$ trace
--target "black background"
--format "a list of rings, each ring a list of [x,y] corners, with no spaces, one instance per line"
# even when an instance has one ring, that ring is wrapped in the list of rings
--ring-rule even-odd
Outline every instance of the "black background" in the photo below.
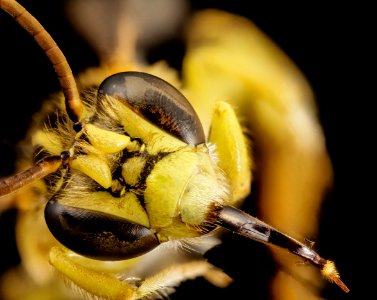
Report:
[[[329,284],[322,293],[324,299],[363,299],[360,295],[368,290],[368,284],[358,286],[366,276],[358,267],[373,261],[371,254],[359,254],[359,248],[365,253],[371,253],[361,235],[366,231],[364,221],[368,203],[376,198],[369,187],[373,176],[366,173],[366,169],[373,171],[375,166],[373,151],[367,144],[375,136],[367,134],[372,127],[373,118],[367,117],[373,98],[364,92],[367,85],[363,68],[371,69],[366,43],[370,37],[366,35],[369,20],[366,16],[367,8],[348,6],[341,4],[332,7],[316,2],[297,5],[269,3],[256,5],[250,2],[246,8],[246,1],[199,1],[191,1],[192,10],[208,7],[216,7],[246,16],[252,20],[286,52],[305,74],[312,86],[318,101],[319,111],[335,173],[334,186],[323,205],[319,236],[316,240],[316,247],[322,255],[335,260],[344,281],[352,290],[348,296],[335,286]],[[0,175],[12,174],[15,157],[14,145],[23,137],[32,113],[38,110],[41,100],[50,93],[58,90],[59,86],[50,64],[33,40],[11,19],[4,12],[0,12],[1,45],[0,50],[1,89],[0,136]],[[176,293],[172,295],[171,299],[231,299],[269,299],[267,280],[274,270],[274,265],[265,246],[227,234],[223,244],[208,253],[210,261],[222,268],[236,280],[225,290],[215,288],[201,279],[191,282],[183,283]],[[62,7],[64,1],[20,1],[45,27],[55,39],[68,59],[74,74],[99,62],[91,49],[65,20]],[[0,236],[2,243],[1,272],[19,260],[12,239],[14,211],[9,211],[0,216]],[[151,55],[151,61],[170,56],[172,65],[177,65],[184,49],[179,40],[158,47]],[[255,209],[251,203],[249,209]]]

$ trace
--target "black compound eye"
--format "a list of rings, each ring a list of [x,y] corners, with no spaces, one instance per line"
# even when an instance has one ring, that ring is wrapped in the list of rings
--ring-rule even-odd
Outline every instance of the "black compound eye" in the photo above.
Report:
[[[160,244],[155,234],[148,228],[113,215],[90,210],[63,205],[52,198],[47,204],[45,208],[45,219],[50,231],[58,241],[68,248],[77,253],[98,260],[122,260],[132,258],[143,254],[153,249]]]
[[[177,137],[183,141],[191,145],[197,145],[205,142],[205,135],[200,121],[196,113],[191,105],[188,101],[177,89],[167,82],[155,76],[146,73],[138,72],[123,72],[111,76],[104,80],[100,86],[98,92],[99,98],[103,95],[108,95],[127,102],[132,109],[157,126],[167,132]]]

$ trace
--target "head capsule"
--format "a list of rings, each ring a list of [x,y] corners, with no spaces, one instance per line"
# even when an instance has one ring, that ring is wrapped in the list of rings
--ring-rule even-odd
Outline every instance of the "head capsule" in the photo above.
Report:
[[[150,220],[150,226],[137,224],[125,218],[81,207],[74,201],[68,205],[64,201],[70,189],[74,189],[75,183],[71,182],[67,187],[63,199],[58,196],[51,199],[46,206],[45,213],[46,222],[53,235],[65,246],[79,254],[97,259],[115,260],[131,258],[145,253],[158,246],[160,235],[159,221],[163,221],[162,227],[169,227],[168,231],[175,226],[170,226],[175,216],[172,208],[178,205],[180,192],[185,192],[182,202],[183,207],[187,207],[185,199],[194,198],[185,188],[185,182],[189,181],[190,191],[195,189],[191,186],[204,181],[196,172],[197,167],[201,168],[201,162],[207,154],[204,133],[198,116],[185,97],[176,89],[164,80],[149,74],[138,72],[126,72],[113,75],[104,80],[98,89],[97,115],[93,115],[93,122],[84,123],[82,129],[84,135],[78,135],[77,144],[81,143],[80,138],[84,139],[79,152],[72,151],[73,158],[70,164],[71,175],[78,171],[80,176],[84,174],[100,184],[99,190],[117,197],[123,197],[124,193],[131,194],[136,189],[141,202],[145,201],[145,209]],[[112,121],[113,116],[119,117],[116,121],[125,119],[130,123],[134,115],[143,122],[152,124],[180,140],[179,147],[168,151],[164,148],[156,147],[156,152],[148,152],[148,139],[138,133],[141,129],[139,123],[131,127],[137,132],[133,136],[123,122],[124,133],[117,133],[104,125]],[[171,182],[149,179],[149,177],[170,176],[174,173],[180,173],[181,162],[189,164],[185,169],[191,171],[187,174],[182,174]],[[146,146],[146,150],[127,149],[127,145],[135,135]],[[187,211],[180,222],[181,228],[172,235],[176,238],[180,233],[184,234],[185,223],[192,223],[192,216],[187,219]],[[105,156],[119,155],[119,160],[102,160],[97,158],[97,152],[91,150],[96,149]],[[126,106],[130,114],[101,114],[100,110],[105,109],[116,112],[122,111]],[[130,174],[123,169],[132,169],[140,178],[134,182],[128,178]],[[205,211],[200,214],[200,218],[195,218],[194,223],[200,225],[205,219]],[[134,161],[139,155],[143,166],[135,165]],[[160,194],[170,187],[171,197]],[[124,191],[116,196],[113,189],[116,184],[116,191]],[[167,215],[159,213],[161,208],[167,211]],[[145,181],[145,187],[140,188],[141,181]],[[212,190],[212,182],[206,182]],[[201,147],[205,150],[193,150]],[[105,102],[103,96],[110,100]],[[160,208],[155,210],[157,204]],[[167,135],[160,132],[161,136]],[[92,201],[88,198],[84,201]],[[167,232],[165,236],[170,236]]]

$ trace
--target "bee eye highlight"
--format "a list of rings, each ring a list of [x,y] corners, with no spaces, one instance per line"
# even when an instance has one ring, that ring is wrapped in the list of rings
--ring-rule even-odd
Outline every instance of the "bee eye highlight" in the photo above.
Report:
[[[130,108],[141,115],[153,124],[190,145],[198,145],[205,142],[205,135],[200,121],[196,113],[191,105],[187,100],[177,89],[167,82],[155,76],[146,73],[138,72],[123,72],[111,76],[104,80],[100,86],[98,92],[99,99],[104,95],[108,95],[120,100],[127,102]]]

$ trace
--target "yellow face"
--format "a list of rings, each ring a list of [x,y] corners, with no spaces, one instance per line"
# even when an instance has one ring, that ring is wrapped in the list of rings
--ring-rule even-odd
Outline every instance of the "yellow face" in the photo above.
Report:
[[[138,20],[128,15],[128,22],[121,22],[124,33],[116,32],[118,47],[114,48],[101,30],[112,26],[98,26],[93,37],[102,43],[101,65],[77,75],[79,91],[72,87],[73,74],[58,75],[65,94],[53,94],[35,117],[27,137],[20,147],[23,152],[18,168],[22,172],[8,179],[0,180],[0,196],[26,185],[17,195],[0,204],[13,205],[21,211],[17,226],[17,242],[26,276],[22,280],[11,272],[5,276],[7,298],[21,290],[32,297],[49,294],[66,299],[76,299],[77,295],[61,285],[60,276],[90,296],[109,299],[140,299],[168,293],[182,281],[200,276],[219,287],[226,287],[232,279],[201,256],[218,242],[215,238],[219,226],[261,242],[280,246],[318,266],[324,276],[349,291],[341,281],[333,263],[323,259],[308,246],[237,209],[249,194],[252,181],[252,170],[257,170],[261,212],[266,220],[297,236],[311,235],[316,229],[316,215],[324,188],[331,178],[331,171],[321,130],[313,112],[312,91],[302,75],[287,57],[249,21],[231,14],[209,10],[195,16],[189,26],[187,47],[180,75],[163,63],[148,65],[138,58],[135,28]],[[294,295],[299,299],[309,299],[311,292],[293,278],[299,277],[308,282],[318,282],[318,271],[308,268],[298,271],[294,268],[296,259],[279,250],[274,253],[287,274],[279,272],[272,286],[274,295]],[[62,58],[51,54],[48,42],[44,41],[42,47],[53,59],[56,71],[69,67]],[[19,16],[15,1],[2,0],[0,6],[14,16]],[[80,20],[94,28],[97,20],[89,22],[82,16],[86,9],[80,11]],[[253,146],[246,137],[245,131],[253,137]],[[258,153],[258,161],[253,161],[254,148]],[[51,264],[61,276],[51,272]],[[28,14],[16,19],[22,21]],[[98,13],[109,10],[99,8]],[[289,276],[299,272],[299,276]]]
[[[229,200],[230,194],[227,189],[228,183],[212,158],[206,145],[202,145],[197,147],[187,147],[180,150],[167,156],[157,163],[152,171],[146,180],[145,203],[149,218],[152,228],[158,228],[158,233],[168,239],[202,234],[214,227],[210,222],[212,210],[217,206],[220,206]],[[179,224],[186,225],[181,227]]]
[[[67,158],[58,171],[46,178],[45,189],[51,192],[46,197],[49,201],[45,211],[47,225],[57,240],[70,249],[80,254],[97,259],[119,260],[141,255],[163,242],[185,238],[199,237],[215,228],[217,210],[223,205],[232,203],[233,197],[226,168],[222,170],[219,165],[219,154],[224,147],[218,142],[211,146],[206,143],[200,121],[192,107],[181,93],[165,81],[149,74],[137,72],[122,72],[109,77],[98,88],[99,93],[87,93],[84,117],[77,132],[72,131],[72,123],[64,111],[52,113],[60,115],[52,126],[44,125],[35,131],[32,137],[33,147],[40,153],[35,157],[39,160],[64,154]],[[236,132],[240,132],[240,128],[233,113],[232,118],[225,117],[224,122]],[[233,172],[235,176],[248,176],[248,155],[236,158],[243,161],[245,173]],[[103,227],[91,230],[89,226],[96,227],[88,218],[103,222]],[[115,226],[129,226],[126,232],[119,233]],[[237,199],[244,196],[248,188],[237,192]],[[243,137],[238,143],[238,147],[245,148]],[[229,139],[225,148],[233,146],[234,141]],[[226,141],[227,133],[218,139]],[[227,110],[224,103],[220,115]],[[212,132],[220,131],[214,125]],[[47,114],[46,119],[52,118]]]

